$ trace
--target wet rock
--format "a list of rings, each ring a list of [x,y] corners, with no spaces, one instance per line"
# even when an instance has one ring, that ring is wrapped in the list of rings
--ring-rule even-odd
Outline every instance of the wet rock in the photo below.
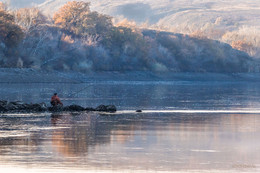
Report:
[[[8,104],[4,107],[8,110],[12,110],[10,111],[14,110],[17,110],[18,108],[18,106],[12,102],[11,102],[7,103]]]
[[[96,108],[97,109],[89,107],[85,108],[81,106],[77,105],[71,105],[64,107],[60,105],[52,107],[46,107],[48,106],[44,103],[29,104],[19,101],[10,102],[6,101],[0,101],[0,112],[29,112],[47,112],[45,111],[55,112],[70,111],[75,112],[90,111],[109,112],[116,112],[116,107],[113,105],[101,105]]]
[[[136,112],[140,113],[141,112],[143,111],[141,110],[136,110]]]
[[[85,111],[96,111],[96,109],[91,107],[87,107],[86,109],[85,107]]]
[[[21,101],[16,101],[12,102],[8,102],[11,104],[21,106],[19,105],[24,105],[25,103]]]
[[[0,105],[0,112],[6,112],[7,110],[4,106]]]
[[[0,106],[6,106],[7,105],[7,101],[0,101]]]
[[[98,105],[100,106],[96,107],[95,111],[96,109],[96,111],[105,112],[107,111],[107,109],[105,105]]]
[[[110,112],[116,112],[117,110],[115,106],[113,105],[107,105],[106,108],[107,106],[107,111]]]
[[[41,103],[39,104],[25,104],[17,105],[17,109],[15,109],[19,111],[34,112],[44,112],[48,110],[47,105],[45,103]]]
[[[116,112],[116,107],[113,105],[106,105],[108,106],[104,105],[100,105],[94,110],[101,112]]]
[[[48,110],[46,105],[42,104],[33,104],[32,106],[32,110],[38,112],[43,112]]]
[[[65,111],[83,111],[86,109],[84,107],[77,105],[69,105],[71,106],[67,106],[62,109]]]

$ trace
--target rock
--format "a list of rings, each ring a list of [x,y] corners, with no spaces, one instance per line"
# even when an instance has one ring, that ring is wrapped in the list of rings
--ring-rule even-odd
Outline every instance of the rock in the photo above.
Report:
[[[100,105],[94,110],[102,112],[106,112],[107,111],[107,107],[104,105]]]
[[[47,106],[46,103],[43,102],[39,104],[42,108],[46,108],[47,110]]]
[[[6,112],[7,110],[4,106],[0,105],[0,112]]]
[[[24,105],[25,103],[21,101],[13,101],[15,102],[10,102],[11,104],[16,105]]]
[[[99,105],[95,110],[101,112],[116,112],[116,107],[113,105],[106,105],[108,106],[103,105]]]
[[[81,106],[77,105],[69,105],[71,106],[67,106],[62,109],[65,111],[83,111],[86,109]]]
[[[46,105],[45,103],[35,104],[27,104],[23,102],[19,101],[10,102],[4,101],[0,101],[0,111],[9,112],[15,112],[13,111],[22,112],[20,111],[25,112],[43,112],[48,110]]]
[[[33,104],[32,107],[33,105],[33,110],[37,112],[43,112],[48,110],[46,105],[41,103],[39,104]]]
[[[28,112],[44,112],[48,110],[48,109],[45,103],[42,103],[38,104],[24,104],[19,106],[17,110],[24,110]]]
[[[74,112],[89,111],[110,112],[116,112],[116,107],[113,105],[101,105],[96,108],[97,109],[89,107],[85,108],[81,106],[77,105],[71,105],[64,107],[60,105],[53,107],[47,107],[47,105],[45,103],[29,104],[19,101],[10,102],[6,101],[0,101],[0,112],[43,112],[47,111],[54,112],[70,111]]]
[[[136,112],[140,112],[139,113],[143,111],[141,110],[136,110]]]
[[[87,107],[86,109],[85,107],[85,111],[96,111],[96,109],[91,107]]]
[[[106,108],[107,108],[107,112],[116,112],[117,110],[115,106],[113,105],[107,105]]]
[[[0,101],[0,106],[4,106],[3,107],[7,105],[8,102],[6,101]]]
[[[12,102],[9,102],[5,107],[8,111],[11,110],[9,111],[16,110],[18,109],[18,106]]]

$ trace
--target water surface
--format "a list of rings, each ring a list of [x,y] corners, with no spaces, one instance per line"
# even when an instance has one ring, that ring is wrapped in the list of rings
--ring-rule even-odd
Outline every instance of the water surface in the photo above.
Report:
[[[160,171],[177,172],[260,172],[260,119],[259,106],[260,90],[257,83],[234,83],[224,82],[220,83],[200,82],[102,82],[98,83],[72,84],[0,84],[0,95],[2,99],[11,100],[21,100],[25,102],[48,102],[53,92],[58,92],[65,105],[72,103],[94,107],[100,104],[115,104],[119,110],[117,114],[79,113],[72,113],[50,114],[51,113],[21,115],[21,114],[0,115],[0,170],[33,170],[37,172],[62,172],[71,170],[73,172],[103,171],[120,172],[135,171],[148,172]],[[136,109],[146,110],[142,113],[134,113]]]

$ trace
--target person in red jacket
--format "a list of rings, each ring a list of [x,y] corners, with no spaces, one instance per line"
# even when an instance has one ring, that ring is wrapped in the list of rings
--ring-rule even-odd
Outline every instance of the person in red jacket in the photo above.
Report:
[[[54,106],[58,106],[59,104],[63,106],[63,104],[60,100],[60,99],[57,95],[57,93],[53,93],[55,94],[51,97],[51,105]]]

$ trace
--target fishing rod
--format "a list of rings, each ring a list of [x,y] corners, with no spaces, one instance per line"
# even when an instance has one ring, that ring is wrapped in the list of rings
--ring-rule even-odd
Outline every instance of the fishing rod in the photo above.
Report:
[[[75,92],[68,95],[68,97],[70,97],[75,96],[75,95],[80,93],[81,92],[85,90],[94,84],[91,84]]]

